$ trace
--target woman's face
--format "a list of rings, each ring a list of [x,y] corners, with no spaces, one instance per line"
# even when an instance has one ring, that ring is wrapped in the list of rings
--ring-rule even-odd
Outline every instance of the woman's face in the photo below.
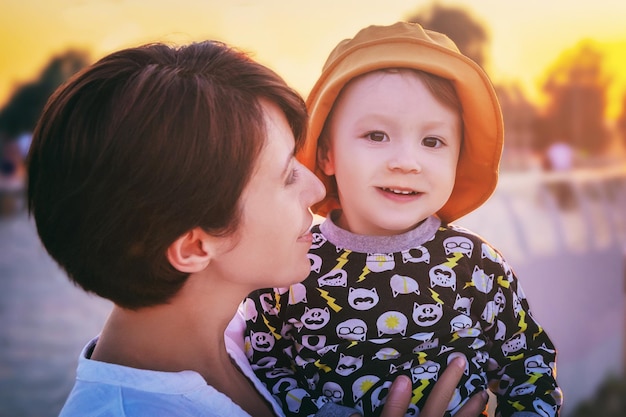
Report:
[[[274,104],[264,101],[263,105],[267,132],[266,144],[259,155],[256,168],[240,199],[242,210],[241,222],[238,229],[230,239],[232,243],[227,250],[214,260],[214,267],[220,268],[224,279],[236,281],[252,290],[264,287],[276,287],[287,286],[304,279],[310,271],[310,263],[307,254],[312,242],[310,230],[313,218],[309,207],[323,198],[325,194],[324,186],[314,174],[297,161],[294,156],[295,141],[292,132],[282,111]]]

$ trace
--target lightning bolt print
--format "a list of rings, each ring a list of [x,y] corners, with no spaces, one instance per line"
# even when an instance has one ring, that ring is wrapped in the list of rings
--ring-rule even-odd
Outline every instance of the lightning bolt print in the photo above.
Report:
[[[275,306],[277,312],[280,312],[281,308],[281,296],[279,292],[278,291],[274,291],[276,303]]]
[[[475,283],[472,281],[470,281],[465,284],[463,289],[467,289],[469,287],[475,287]]]
[[[521,333],[525,332],[527,328],[527,323],[526,325],[525,318],[526,312],[523,310],[521,310],[519,314],[520,314],[520,318],[518,324],[520,330],[520,334]]]
[[[518,401],[513,401],[515,402],[509,401],[508,401],[511,406],[517,410],[520,411],[522,411],[526,408]]]
[[[369,268],[366,265],[363,269],[362,273],[358,278],[357,282],[359,282],[363,281],[370,272]]]
[[[445,303],[440,299],[440,298],[438,293],[436,292],[431,288],[429,288],[430,293],[431,291],[431,296],[433,300],[442,305]]]
[[[416,404],[423,396],[423,391],[429,384],[428,380],[421,380],[420,386],[416,387],[412,392],[413,394],[411,400],[411,404]],[[421,351],[416,353],[418,364],[423,365],[426,361],[427,354]]]
[[[344,250],[340,257],[336,259],[338,263],[337,264],[333,269],[334,270],[338,269],[342,269],[344,265],[348,262],[348,257],[351,252],[350,250]]]
[[[270,332],[275,338],[277,340],[279,340],[283,337],[278,333],[276,332],[276,328],[270,325],[270,324],[265,315],[262,315],[263,320],[266,326]]]
[[[343,308],[335,303],[336,299],[330,296],[328,292],[320,288],[316,288],[320,293],[321,297],[327,301],[327,305],[336,312],[338,312],[343,309]]]
[[[540,379],[541,375],[542,374],[536,373],[532,373],[530,377],[527,382],[528,383],[532,385],[534,385],[536,381]]]
[[[458,261],[464,256],[461,252],[454,252],[452,257],[446,259],[448,261],[443,264],[451,268],[452,269],[458,265]]]
[[[317,368],[327,373],[331,371],[333,369],[328,366],[320,362],[319,358],[318,360],[315,361],[314,364]]]
[[[501,287],[506,288],[508,289],[511,283],[502,276],[498,276],[497,281],[497,282]]]
[[[428,380],[420,380],[420,385],[413,390],[412,392],[413,394],[411,399],[411,403],[415,405],[423,396],[423,392],[424,390],[429,384]]]

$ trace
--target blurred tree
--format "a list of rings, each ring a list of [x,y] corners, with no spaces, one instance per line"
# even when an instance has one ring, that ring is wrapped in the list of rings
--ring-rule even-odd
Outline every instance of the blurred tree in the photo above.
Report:
[[[626,381],[622,378],[611,377],[602,384],[592,398],[582,403],[571,413],[572,417],[595,417],[599,416],[606,417],[622,417],[626,415]]]
[[[542,150],[557,141],[566,143],[588,155],[596,155],[606,149],[611,137],[605,124],[605,113],[607,106],[607,92],[611,80],[604,68],[604,56],[601,50],[589,41],[583,41],[572,50],[561,55],[552,67],[548,69],[543,89],[548,98],[548,103],[539,125],[536,144],[538,150]]]
[[[0,112],[0,136],[5,141],[14,139],[19,135],[26,132],[32,132],[39,116],[48,98],[58,86],[83,67],[88,64],[88,55],[85,51],[70,50],[62,54],[54,57],[44,69],[38,79],[22,86],[17,89]]]
[[[505,139],[503,153],[501,161],[501,168],[508,170],[523,170],[530,169],[536,162],[536,158],[533,153],[534,143],[535,126],[537,118],[537,109],[526,97],[521,86],[516,83],[496,85],[495,87],[502,111],[505,128]]]
[[[471,58],[488,72],[487,63],[489,56],[490,37],[488,28],[482,23],[466,8],[434,4],[425,9],[417,11],[409,16],[408,21],[421,24],[423,27],[443,33],[453,40],[463,54]],[[525,96],[520,86],[513,83],[509,85],[495,85],[502,110],[505,127],[505,139],[504,152],[501,167],[505,169],[527,169],[533,162],[532,148],[536,110],[534,106]]]
[[[622,106],[621,113],[616,121],[616,125],[617,131],[622,141],[624,147],[626,150],[626,93],[622,97]]]
[[[486,50],[489,43],[489,35],[483,24],[482,24],[466,9],[458,7],[450,7],[434,4],[430,8],[416,12],[408,17],[407,21],[420,24],[425,28],[446,34],[449,38],[455,42],[461,52],[475,61],[475,62],[484,67],[486,63]]]

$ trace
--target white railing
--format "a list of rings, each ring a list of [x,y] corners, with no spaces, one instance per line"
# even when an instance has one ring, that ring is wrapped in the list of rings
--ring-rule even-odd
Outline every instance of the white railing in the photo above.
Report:
[[[571,171],[566,173],[503,173],[494,195],[479,209],[456,222],[480,234],[497,247],[513,267],[528,297],[534,315],[551,336],[558,350],[558,380],[564,391],[565,403],[562,415],[567,417],[581,401],[592,397],[599,386],[609,375],[624,376],[625,304],[626,295],[624,289],[626,250],[626,163],[618,166]]]

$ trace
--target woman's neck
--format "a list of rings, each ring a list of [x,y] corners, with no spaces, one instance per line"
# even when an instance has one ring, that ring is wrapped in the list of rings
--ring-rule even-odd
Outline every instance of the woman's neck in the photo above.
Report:
[[[248,293],[248,289],[239,288],[222,280],[192,274],[177,295],[166,304],[134,310],[125,309],[115,306],[104,327],[91,358],[95,360],[142,369],[170,372],[189,370],[199,373],[208,384],[229,397],[251,415],[269,417],[275,416],[267,403],[249,381],[233,363],[226,349],[224,332],[235,314],[238,306]]]
[[[169,306],[161,306],[133,311],[114,307],[112,312],[101,334],[91,359],[135,368],[169,372],[191,370],[200,374],[207,383],[230,398],[251,415],[269,417],[275,417],[270,407],[250,382],[233,363],[225,348],[224,331],[229,320],[220,320],[213,309],[204,313],[207,318],[202,320],[195,320],[179,313],[179,307]],[[194,308],[194,316],[203,313]]]
[[[194,316],[190,316],[177,305],[163,305],[144,308],[134,311],[115,306],[101,334],[91,359],[137,368],[169,372],[176,372],[184,370],[194,370],[207,379],[213,361],[221,361],[227,358],[223,335],[226,325],[211,311],[205,311],[206,317],[199,320]],[[195,309],[197,314],[203,314]]]

